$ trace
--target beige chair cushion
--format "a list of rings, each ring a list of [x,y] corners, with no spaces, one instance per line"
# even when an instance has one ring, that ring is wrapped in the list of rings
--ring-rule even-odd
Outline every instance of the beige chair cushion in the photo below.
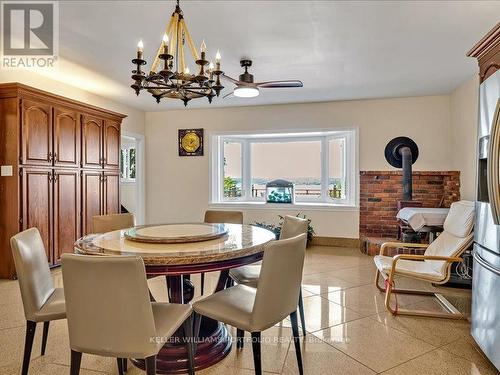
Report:
[[[239,211],[208,210],[205,212],[204,223],[222,223],[239,224],[243,224],[243,213]]]
[[[300,291],[307,236],[303,234],[296,237],[272,242],[267,245],[264,254],[258,287],[254,288],[246,285],[238,285],[216,293],[194,303],[193,308],[197,313],[229,324],[249,332],[259,332],[271,327],[296,310]]]
[[[133,214],[129,213],[125,213],[121,214],[117,214],[105,215],[94,216],[92,220],[92,227],[93,233],[104,233],[112,231],[130,228],[135,225],[135,219]]]
[[[10,241],[22,298],[25,316],[27,320],[38,322],[65,318],[65,307],[63,293],[61,290],[55,289],[49,267],[43,241],[37,228],[30,228],[12,237]]]
[[[34,312],[34,321],[38,322],[45,321],[55,320],[60,319],[66,319],[66,308],[65,303],[64,292],[63,288],[55,288],[54,291],[44,304],[38,311]]]
[[[140,257],[108,256],[104,257],[63,254],[62,259],[62,268],[66,302],[70,343],[71,349],[80,352],[112,357],[133,358],[145,358],[156,354],[166,341],[181,325],[191,312],[191,305],[181,305],[154,303],[149,302],[149,294],[144,264]]]
[[[236,285],[236,286],[220,291],[193,304],[193,308],[197,313],[239,328],[249,332],[253,332],[254,328],[251,324],[251,317],[256,295],[256,289],[246,285]]]
[[[429,279],[437,282],[443,280],[444,278],[442,274],[434,269],[431,264],[426,263],[428,262],[405,260],[398,260],[396,268],[396,273],[400,275]],[[375,264],[384,278],[387,279],[393,263],[393,257],[378,255],[374,257]]]
[[[250,286],[256,287],[259,279],[261,264],[261,262],[254,264],[240,267],[230,270],[230,277],[239,284],[243,283]],[[309,220],[287,215],[284,219],[280,236],[280,240],[291,238],[304,233],[307,233],[308,227],[308,221]]]
[[[467,237],[472,231],[475,219],[475,203],[473,202],[463,200],[458,202],[452,203],[450,210],[445,220],[443,227],[444,227],[444,231],[456,237],[463,238]]]
[[[253,287],[257,287],[258,282],[261,270],[261,265],[259,261],[259,264],[254,264],[240,267],[236,268],[230,270],[229,274],[232,279],[239,284],[245,284]]]
[[[160,303],[154,302],[156,303],[151,303],[155,325],[156,333],[157,337],[162,338],[158,343],[157,349],[160,350],[167,339],[171,337],[184,322],[192,313],[192,309],[190,305],[186,304]]]

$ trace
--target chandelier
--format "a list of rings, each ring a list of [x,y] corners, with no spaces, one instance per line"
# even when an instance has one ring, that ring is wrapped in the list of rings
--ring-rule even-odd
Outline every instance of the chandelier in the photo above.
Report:
[[[218,96],[223,88],[220,81],[220,77],[223,73],[221,69],[221,56],[218,50],[215,59],[215,65],[206,58],[206,45],[204,40],[201,44],[199,54],[189,32],[178,0],[176,6],[148,74],[140,69],[148,63],[144,59],[144,48],[142,40],[138,42],[137,57],[131,61],[137,67],[132,72],[132,78],[134,82],[131,86],[138,96],[143,89],[149,92],[159,103],[162,98],[182,99],[185,106],[192,99],[206,97],[211,104],[213,96]],[[188,47],[195,62],[199,67],[197,74],[192,74],[186,64],[185,51],[186,41]]]

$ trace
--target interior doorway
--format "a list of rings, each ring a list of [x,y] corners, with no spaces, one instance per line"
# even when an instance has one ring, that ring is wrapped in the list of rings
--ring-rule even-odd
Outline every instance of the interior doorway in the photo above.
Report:
[[[145,224],[145,199],[144,194],[145,190],[144,185],[145,178],[144,157],[144,135],[123,131],[121,138],[120,169],[120,199],[122,212],[129,212],[134,214],[137,225]]]

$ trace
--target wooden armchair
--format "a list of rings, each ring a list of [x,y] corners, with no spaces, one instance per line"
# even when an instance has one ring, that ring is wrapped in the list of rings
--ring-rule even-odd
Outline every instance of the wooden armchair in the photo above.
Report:
[[[460,256],[471,244],[473,240],[472,230],[474,221],[474,202],[461,201],[452,204],[444,225],[444,231],[430,244],[420,244],[393,242],[384,243],[381,247],[380,254],[374,257],[374,261],[377,268],[375,283],[378,289],[386,294],[385,299],[385,307],[394,315],[403,315],[436,317],[456,319],[463,318],[462,314],[441,294],[428,291],[407,289],[396,289],[395,284],[395,276],[401,276],[421,280],[436,284],[444,284],[449,280],[451,272],[451,263],[463,261]],[[393,293],[428,295],[434,295],[449,313],[441,313],[424,310],[414,310],[400,309],[391,305],[391,297]],[[385,250],[392,247],[426,248],[424,255],[402,254],[391,257],[385,255]],[[385,279],[385,286],[380,285],[380,275]]]

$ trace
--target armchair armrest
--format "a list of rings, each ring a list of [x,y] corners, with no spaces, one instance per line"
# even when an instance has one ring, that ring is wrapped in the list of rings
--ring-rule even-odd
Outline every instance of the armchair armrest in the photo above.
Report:
[[[380,255],[385,255],[385,250],[386,248],[399,247],[420,248],[426,248],[430,245],[428,244],[413,243],[393,242],[386,242],[381,245],[379,256]]]

